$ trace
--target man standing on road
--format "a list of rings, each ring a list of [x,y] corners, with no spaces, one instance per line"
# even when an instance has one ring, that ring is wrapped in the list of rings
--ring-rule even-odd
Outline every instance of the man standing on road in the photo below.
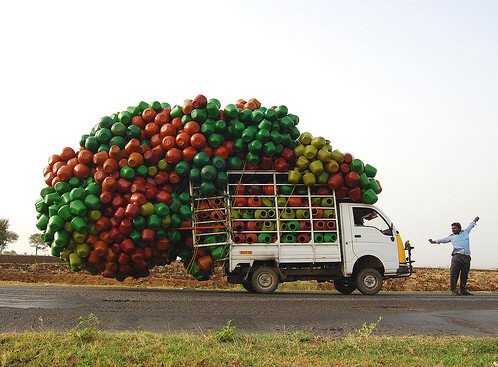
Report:
[[[467,282],[471,259],[470,252],[469,233],[476,224],[480,217],[475,217],[475,219],[468,225],[466,229],[462,230],[461,224],[456,222],[451,224],[452,233],[450,236],[436,240],[429,239],[429,242],[433,244],[446,243],[451,242],[453,246],[452,257],[450,272],[450,287],[453,295],[472,295],[467,288]],[[460,276],[460,292],[457,291],[457,281]]]

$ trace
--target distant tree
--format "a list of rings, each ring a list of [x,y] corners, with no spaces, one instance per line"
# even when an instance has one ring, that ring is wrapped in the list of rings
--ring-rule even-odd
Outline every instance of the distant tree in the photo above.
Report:
[[[29,240],[30,246],[35,248],[35,255],[37,255],[38,250],[45,250],[48,246],[41,238],[41,234],[39,233],[34,233],[36,234],[32,234],[29,236]]]
[[[0,219],[0,253],[2,253],[5,248],[11,243],[17,240],[18,236],[15,232],[9,231],[9,220],[7,219]]]

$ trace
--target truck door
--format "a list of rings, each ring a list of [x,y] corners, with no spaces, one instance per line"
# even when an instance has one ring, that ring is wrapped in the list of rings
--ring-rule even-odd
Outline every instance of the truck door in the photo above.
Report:
[[[373,255],[383,262],[386,273],[396,272],[398,265],[398,257],[397,244],[392,225],[378,209],[372,206],[366,205],[352,206],[352,216],[353,222],[350,227],[351,229],[352,249],[356,259],[366,255]]]

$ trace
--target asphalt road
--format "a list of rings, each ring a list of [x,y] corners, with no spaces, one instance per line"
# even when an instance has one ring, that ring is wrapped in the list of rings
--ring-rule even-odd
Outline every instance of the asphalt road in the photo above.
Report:
[[[66,330],[74,327],[78,322],[78,318],[94,313],[100,321],[100,329],[114,331],[133,330],[144,330],[160,332],[171,332],[208,333],[209,329],[218,330],[230,320],[239,332],[281,332],[299,330],[324,335],[342,336],[366,323],[374,322],[383,317],[374,333],[378,334],[399,335],[403,334],[498,336],[498,294],[478,294],[473,296],[459,297],[437,293],[380,293],[374,297],[357,294],[346,296],[334,292],[324,293],[288,293],[280,292],[270,295],[257,295],[243,292],[125,288],[107,288],[48,286],[0,286],[0,332],[39,330]]]

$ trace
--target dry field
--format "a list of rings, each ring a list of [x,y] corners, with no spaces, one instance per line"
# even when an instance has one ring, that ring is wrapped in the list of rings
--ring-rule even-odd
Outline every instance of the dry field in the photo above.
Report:
[[[92,276],[86,272],[76,273],[71,272],[67,265],[56,258],[45,256],[0,255],[0,283],[27,283],[85,285],[108,286],[129,286],[202,289],[243,289],[239,286],[228,284],[220,269],[217,270],[210,280],[201,282],[188,275],[179,261],[164,267],[157,267],[152,270],[149,278],[135,280],[128,279],[121,283],[111,279],[107,279],[100,276]],[[435,268],[416,268],[416,273],[409,278],[394,279],[385,281],[383,291],[435,291],[444,292],[448,291],[449,269]],[[485,291],[498,292],[498,270],[479,270],[471,269],[468,287],[473,291]],[[297,291],[326,291],[335,289],[330,283],[319,283],[311,281],[286,283],[279,287],[280,290]]]

